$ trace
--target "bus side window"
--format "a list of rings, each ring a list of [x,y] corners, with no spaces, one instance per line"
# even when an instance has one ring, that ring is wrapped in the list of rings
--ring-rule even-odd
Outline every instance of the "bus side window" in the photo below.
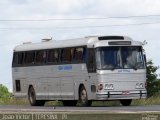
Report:
[[[22,65],[24,62],[24,53],[18,53],[18,65]]]
[[[13,58],[13,60],[12,65],[15,66],[18,64],[18,53],[14,53]]]
[[[23,64],[24,53],[20,52],[16,52],[18,53],[14,53],[13,62],[13,66],[19,66]]]
[[[36,57],[35,63],[38,64],[43,63],[41,64],[45,63],[46,57],[46,51],[41,51],[43,50],[39,51],[36,51],[36,55],[35,59]]]
[[[59,50],[57,49],[51,49],[53,50],[49,50],[48,53],[48,63],[58,63],[59,61]]]
[[[71,49],[69,48],[64,48],[66,49],[62,49],[62,62],[66,63],[70,63],[71,61]]]
[[[35,52],[31,51],[27,52],[25,54],[25,64],[34,64],[34,62]]]
[[[91,73],[96,72],[96,68],[95,55],[95,50],[93,48],[89,48],[88,50],[87,48],[87,68],[89,73]]]
[[[82,62],[83,50],[83,48],[76,48],[75,53],[75,61],[78,62]]]
[[[18,61],[18,55],[19,54],[15,53],[13,55],[12,63],[12,67],[15,67],[17,65]]]
[[[75,52],[76,48],[72,48],[70,49],[71,51],[71,62],[75,62]]]
[[[78,47],[80,48],[76,48],[75,51],[75,58],[74,58],[76,62],[85,63],[86,57],[86,48],[82,47]]]

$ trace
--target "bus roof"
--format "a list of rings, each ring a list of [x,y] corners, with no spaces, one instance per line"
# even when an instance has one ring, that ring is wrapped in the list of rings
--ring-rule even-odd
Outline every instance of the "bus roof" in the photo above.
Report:
[[[36,43],[25,43],[21,45],[16,46],[14,49],[15,53],[17,51],[26,51],[39,50],[46,49],[63,48],[69,47],[84,46],[92,46],[92,47],[98,42],[104,43],[104,40],[111,41],[118,41],[122,40],[127,41],[132,41],[132,39],[126,36],[90,36],[92,37],[87,37],[75,39],[65,40],[52,40],[44,42]],[[136,45],[142,45],[141,42],[134,41],[135,44],[136,42]],[[102,46],[104,46],[103,44]]]

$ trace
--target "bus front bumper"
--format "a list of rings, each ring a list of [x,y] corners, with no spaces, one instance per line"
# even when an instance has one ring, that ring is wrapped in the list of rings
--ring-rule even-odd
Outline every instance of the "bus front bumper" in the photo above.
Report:
[[[96,100],[112,100],[127,99],[142,99],[147,97],[147,93],[144,89],[144,91],[140,90],[141,91],[131,91],[127,92],[129,91],[114,92],[110,91],[101,93],[96,93]]]

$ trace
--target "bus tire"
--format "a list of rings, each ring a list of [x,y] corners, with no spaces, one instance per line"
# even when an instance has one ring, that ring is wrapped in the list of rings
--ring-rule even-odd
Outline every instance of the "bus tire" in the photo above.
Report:
[[[91,106],[92,102],[93,101],[88,100],[88,97],[87,92],[84,86],[82,86],[80,87],[79,98],[81,106]]]
[[[35,91],[33,87],[31,87],[29,88],[28,97],[29,101],[31,106],[44,106],[45,102],[44,100],[36,100],[36,96]]]
[[[76,100],[63,100],[62,102],[64,106],[76,106],[77,102]]]
[[[120,100],[120,103],[124,106],[130,106],[132,101],[132,99],[126,99],[124,100]]]

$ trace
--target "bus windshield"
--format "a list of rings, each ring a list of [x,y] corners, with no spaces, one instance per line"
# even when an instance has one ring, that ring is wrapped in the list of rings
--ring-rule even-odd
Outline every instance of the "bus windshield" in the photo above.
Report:
[[[103,70],[107,70],[122,69],[133,69],[138,70],[136,69],[141,69],[145,68],[144,58],[143,56],[142,47],[138,46],[113,46],[111,47],[102,47],[96,48],[96,55],[97,69]]]

